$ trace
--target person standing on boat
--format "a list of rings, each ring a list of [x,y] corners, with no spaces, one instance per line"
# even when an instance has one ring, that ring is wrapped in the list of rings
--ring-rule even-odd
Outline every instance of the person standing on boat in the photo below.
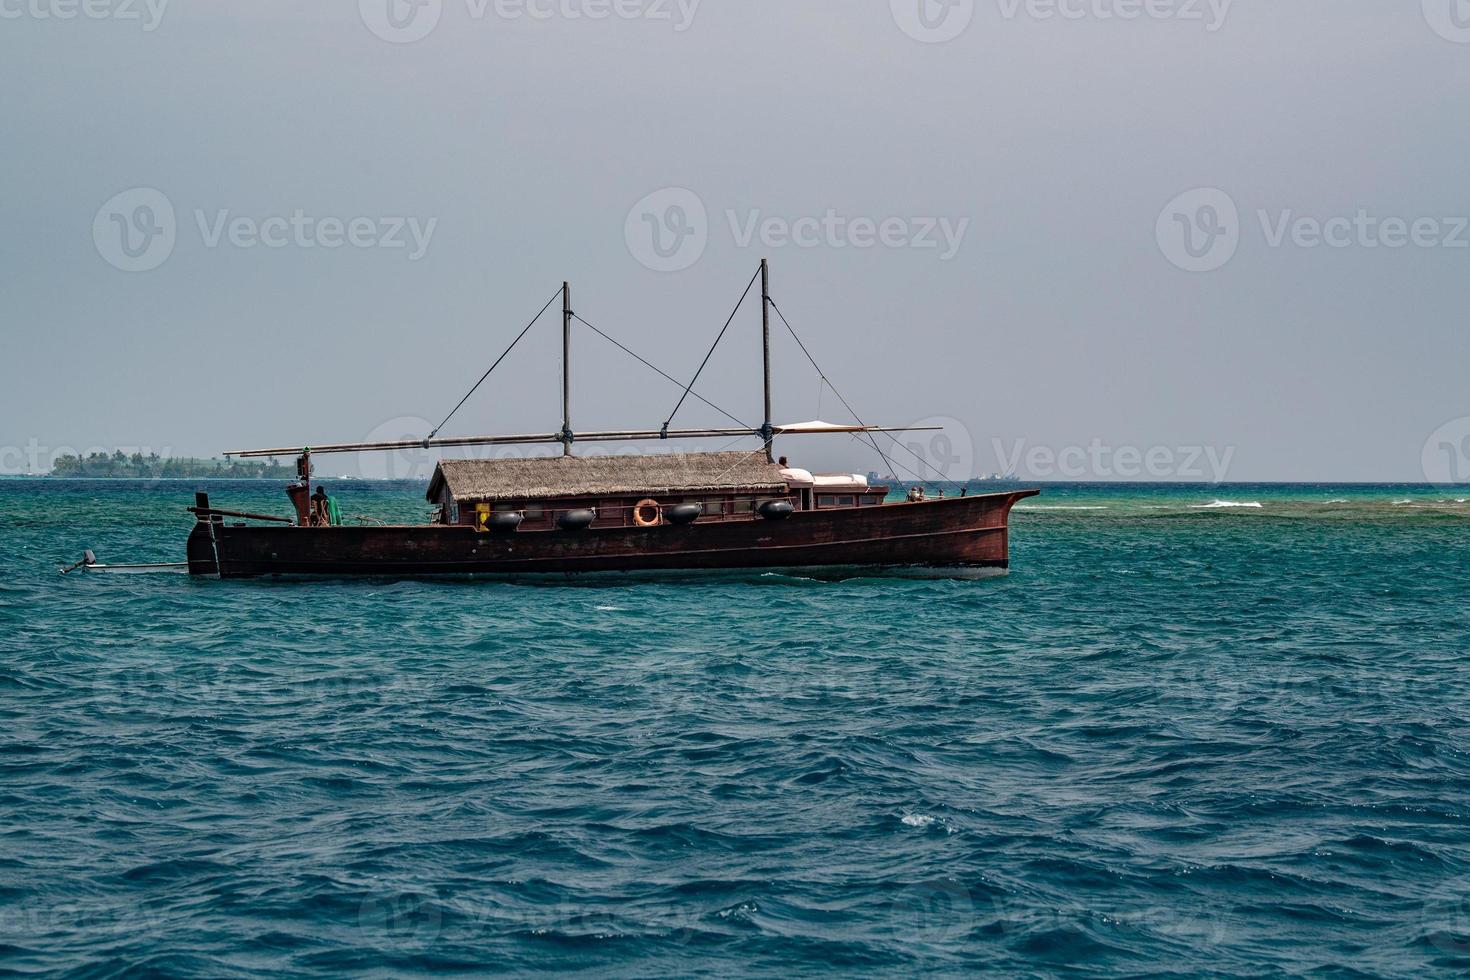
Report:
[[[311,497],[312,509],[311,526],[332,526],[341,525],[340,512],[335,500],[327,494],[324,486],[319,485],[315,494]]]

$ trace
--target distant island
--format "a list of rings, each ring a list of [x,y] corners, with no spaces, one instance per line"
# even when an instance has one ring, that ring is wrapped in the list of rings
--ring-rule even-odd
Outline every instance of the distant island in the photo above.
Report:
[[[281,465],[272,460],[263,462],[173,457],[161,457],[154,452],[146,456],[141,453],[126,454],[119,450],[110,454],[95,452],[87,456],[63,455],[56,458],[50,476],[60,478],[167,479],[294,479],[296,475],[294,465]]]

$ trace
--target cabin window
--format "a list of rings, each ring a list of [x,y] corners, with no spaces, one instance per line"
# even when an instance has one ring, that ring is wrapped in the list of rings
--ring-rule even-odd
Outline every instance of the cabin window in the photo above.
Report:
[[[836,506],[838,498],[834,495],[826,494],[819,494],[817,497],[817,505],[819,508]]]
[[[517,511],[520,509],[515,504],[505,503],[494,504],[494,512],[499,513],[512,513]]]
[[[750,513],[754,511],[755,505],[754,499],[750,498],[743,498],[733,501],[733,512],[739,514]]]
[[[855,506],[855,500],[854,496],[848,495],[842,495],[837,498],[839,507],[850,507]]]
[[[864,506],[869,506],[881,504],[883,498],[875,494],[871,494],[869,495],[865,495],[860,498],[860,504]]]
[[[544,510],[542,506],[538,504],[528,504],[523,509],[527,520],[534,520],[541,519],[544,515]]]
[[[703,516],[723,516],[724,510],[722,500],[707,500],[701,503]]]

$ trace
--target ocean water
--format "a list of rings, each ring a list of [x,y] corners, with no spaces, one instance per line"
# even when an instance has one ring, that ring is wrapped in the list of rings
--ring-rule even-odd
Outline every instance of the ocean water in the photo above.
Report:
[[[1470,957],[1470,494],[1409,486],[1052,486],[1015,512],[1011,574],[980,582],[867,579],[829,583],[776,574],[621,586],[357,581],[219,583],[175,575],[58,577],[57,567],[92,546],[104,562],[180,560],[194,484],[0,481],[0,969],[24,974],[245,976],[588,971],[600,975],[1062,974],[1464,975]],[[342,483],[333,486],[353,519],[420,519],[418,485]],[[275,484],[207,485],[216,505],[282,511]]]

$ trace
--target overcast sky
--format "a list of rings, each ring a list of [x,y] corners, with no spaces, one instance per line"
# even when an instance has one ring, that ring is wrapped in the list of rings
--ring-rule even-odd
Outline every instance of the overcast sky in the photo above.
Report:
[[[691,374],[762,256],[771,258],[774,297],[838,388],[868,422],[943,421],[945,440],[918,447],[952,476],[1008,469],[1033,478],[1144,476],[1244,480],[1424,480],[1426,463],[1470,476],[1470,234],[1469,230],[1470,2],[1362,0],[703,0],[251,0],[0,0],[0,260],[6,378],[0,389],[0,469],[12,472],[59,449],[124,446],[202,456],[236,448],[425,434],[566,278],[578,313],[679,378]],[[553,310],[442,434],[555,431],[560,425],[560,320]],[[578,325],[573,356],[573,428],[658,427],[680,392]],[[760,419],[759,305],[744,308],[699,384],[705,396],[753,425]],[[776,321],[776,422],[850,418]],[[886,468],[845,437],[784,439],[779,450],[812,467]],[[691,400],[674,424],[721,423],[720,415]]]

